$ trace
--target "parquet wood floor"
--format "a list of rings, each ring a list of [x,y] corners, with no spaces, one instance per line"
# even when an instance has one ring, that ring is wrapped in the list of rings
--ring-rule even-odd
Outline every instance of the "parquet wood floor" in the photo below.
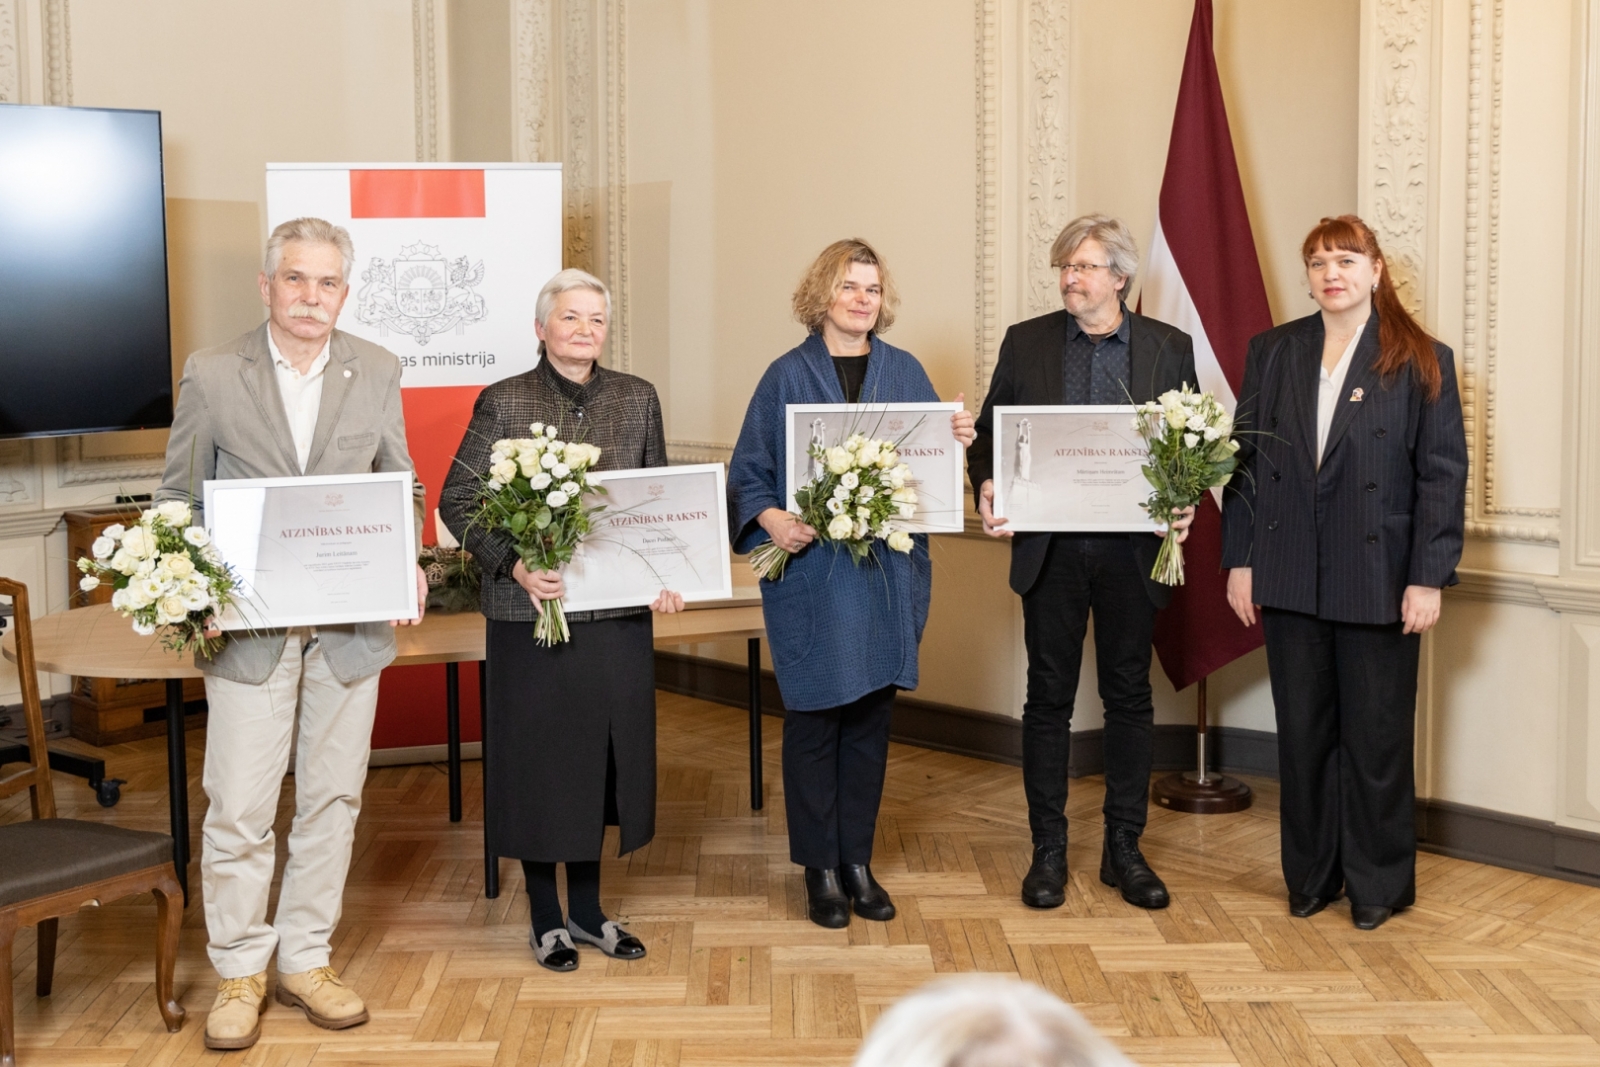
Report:
[[[442,766],[378,768],[370,774],[334,964],[369,1002],[372,1022],[341,1034],[318,1030],[290,1009],[269,1007],[261,1043],[231,1061],[258,1065],[599,1065],[645,1067],[848,1064],[861,1036],[889,1003],[936,975],[964,971],[1013,972],[1069,1000],[1143,1065],[1470,1067],[1600,1064],[1600,890],[1426,854],[1419,858],[1419,904],[1374,933],[1355,932],[1342,903],[1309,921],[1289,919],[1278,870],[1275,786],[1256,781],[1257,806],[1239,815],[1196,817],[1152,809],[1145,851],[1174,891],[1173,907],[1153,914],[1130,907],[1098,881],[1100,781],[1072,783],[1069,899],[1057,912],[1030,912],[1016,898],[1030,855],[1019,770],[899,745],[894,746],[873,866],[901,908],[895,921],[828,932],[805,921],[802,879],[787,857],[776,720],[768,720],[766,810],[750,814],[742,711],[661,694],[659,833],[648,849],[604,865],[605,906],[646,939],[651,955],[630,965],[585,952],[579,971],[562,976],[538,969],[527,946],[527,905],[516,864],[504,863],[500,899],[482,898],[479,765],[467,764],[465,822],[449,824]],[[217,1060],[200,1042],[215,984],[198,903],[187,914],[177,984],[190,1017],[180,1035],[164,1033],[152,993],[154,904],[135,898],[63,919],[54,996],[33,998],[33,935],[20,938],[13,961],[22,1065],[175,1067]],[[63,814],[164,830],[164,750],[159,738],[103,750],[113,773],[129,779],[119,808],[102,812],[80,781],[57,778]],[[192,799],[199,818],[202,735],[191,735]],[[26,818],[24,797],[0,806],[0,822]],[[287,787],[279,818],[280,851],[292,808]]]

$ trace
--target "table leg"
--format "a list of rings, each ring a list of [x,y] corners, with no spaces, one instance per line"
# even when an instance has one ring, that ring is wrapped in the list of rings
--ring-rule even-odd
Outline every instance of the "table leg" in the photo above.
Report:
[[[751,808],[758,811],[763,808],[763,768],[760,637],[748,638],[749,727]]]
[[[447,698],[447,755],[449,802],[449,818],[451,822],[460,822],[462,817],[460,709],[459,665],[455,662],[445,663]]]
[[[173,857],[179,884],[183,892],[185,907],[189,899],[187,876],[190,858],[190,838],[188,808],[184,683],[183,679],[167,679],[166,683],[170,826],[173,839]]]
[[[499,896],[498,859],[489,848],[489,831],[492,814],[487,796],[488,761],[490,756],[488,701],[487,664],[485,660],[479,662],[480,696],[480,758],[485,791],[483,820],[484,826],[484,890],[486,899],[495,899]]]

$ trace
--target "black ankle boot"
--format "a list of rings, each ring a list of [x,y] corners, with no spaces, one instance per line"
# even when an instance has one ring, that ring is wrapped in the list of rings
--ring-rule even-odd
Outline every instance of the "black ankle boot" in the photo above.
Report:
[[[1035,908],[1054,908],[1063,905],[1065,897],[1064,890],[1067,874],[1066,848],[1064,843],[1058,844],[1035,845],[1033,860],[1021,886],[1021,899],[1027,906]]]
[[[1166,908],[1170,902],[1169,894],[1163,882],[1148,865],[1139,847],[1139,834],[1130,827],[1106,827],[1100,876],[1104,884],[1118,888],[1124,900],[1135,906],[1148,909]]]
[[[848,927],[850,920],[850,902],[843,889],[837,869],[808,868],[804,869],[809,919],[817,925],[834,929]]]
[[[866,919],[877,921],[889,921],[895,917],[896,909],[889,895],[875,879],[868,864],[847,864],[838,869],[843,889],[852,902],[856,914]]]

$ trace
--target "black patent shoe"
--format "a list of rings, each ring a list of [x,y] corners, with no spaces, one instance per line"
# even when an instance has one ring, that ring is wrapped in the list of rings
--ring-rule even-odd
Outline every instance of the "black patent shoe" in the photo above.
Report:
[[[1066,849],[1064,844],[1036,845],[1031,866],[1022,883],[1021,890],[1022,903],[1030,907],[1043,909],[1059,907],[1064,903],[1065,896],[1064,889],[1067,876]]]
[[[831,929],[846,928],[850,921],[850,901],[843,889],[837,869],[820,869],[807,867],[804,872],[809,920],[818,925]]]
[[[1331,897],[1325,897],[1302,894],[1290,890],[1289,895],[1289,910],[1291,915],[1298,918],[1308,918],[1325,909],[1333,900],[1337,899],[1337,894]]]
[[[615,921],[607,920],[601,925],[601,935],[591,934],[580,927],[569,917],[567,929],[573,940],[579,943],[587,943],[597,947],[607,956],[614,959],[633,960],[646,956],[646,949],[641,940]]]
[[[1351,911],[1353,925],[1358,929],[1366,931],[1375,930],[1386,922],[1394,913],[1394,909],[1386,906],[1352,904]]]
[[[867,864],[845,864],[838,870],[844,891],[851,901],[856,914],[866,919],[877,921],[890,921],[896,916],[896,909],[888,893],[876,880]]]
[[[1163,882],[1148,865],[1139,847],[1139,834],[1128,827],[1107,827],[1103,846],[1100,878],[1103,883],[1119,889],[1123,900],[1135,906],[1148,909],[1161,909],[1169,906],[1170,898]]]
[[[549,970],[561,972],[571,971],[577,968],[579,962],[577,951],[567,931],[559,927],[546,932],[542,937],[536,937],[531,931],[529,940],[539,964]]]

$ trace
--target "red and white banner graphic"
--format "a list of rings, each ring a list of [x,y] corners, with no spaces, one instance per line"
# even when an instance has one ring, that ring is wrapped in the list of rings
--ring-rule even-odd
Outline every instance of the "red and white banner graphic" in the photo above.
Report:
[[[1141,311],[1184,330],[1193,337],[1199,388],[1214,393],[1232,413],[1242,386],[1248,339],[1273,325],[1242,189],[1213,50],[1212,0],[1196,0],[1153,237],[1140,296]],[[1262,644],[1260,627],[1243,628],[1225,602],[1226,575],[1221,571],[1220,512],[1214,499],[1204,500],[1184,551],[1188,559],[1186,584],[1177,588],[1171,605],[1158,615],[1154,647],[1175,689],[1182,689]]]

